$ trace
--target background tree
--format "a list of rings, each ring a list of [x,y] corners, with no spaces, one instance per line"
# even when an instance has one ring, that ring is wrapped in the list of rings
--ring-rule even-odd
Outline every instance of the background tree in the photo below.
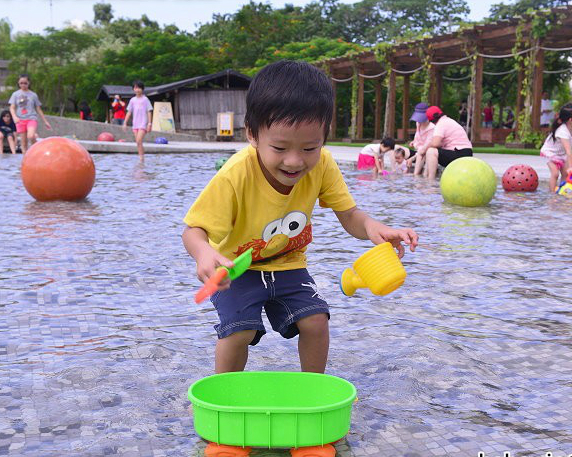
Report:
[[[7,18],[2,18],[0,21],[0,59],[8,59],[8,49],[10,44],[12,40],[11,36],[12,26],[10,22]]]
[[[97,3],[93,5],[94,17],[94,23],[97,24],[106,25],[110,23],[113,18],[112,9],[112,5],[105,3]]]
[[[512,18],[523,14],[530,10],[536,10],[556,7],[570,4],[570,0],[518,0],[513,3],[505,3],[503,2],[492,5],[489,10],[490,14],[488,19],[494,21],[504,19],[512,19]]]

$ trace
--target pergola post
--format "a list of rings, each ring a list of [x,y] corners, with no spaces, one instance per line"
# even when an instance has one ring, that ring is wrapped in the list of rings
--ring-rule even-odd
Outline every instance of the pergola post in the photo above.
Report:
[[[375,121],[374,130],[374,138],[381,138],[381,128],[382,106],[382,94],[381,77],[375,80],[375,110],[374,123]]]
[[[396,91],[396,77],[395,72],[392,71],[393,64],[392,62],[389,71],[389,81],[388,92],[386,100],[385,120],[384,125],[384,136],[394,137],[395,131],[395,113]]]
[[[479,55],[476,59],[474,67],[474,73],[473,77],[474,85],[474,93],[473,102],[471,108],[472,112],[471,139],[472,142],[478,142],[480,138],[481,125],[482,97],[483,69],[484,59]]]
[[[440,70],[436,65],[431,65],[429,72],[430,83],[429,90],[429,99],[428,101],[429,105],[434,105],[439,106],[441,97],[441,78],[442,76]]]
[[[410,92],[410,75],[404,75],[403,80],[403,88],[402,111],[402,122],[403,136],[403,140],[407,142],[409,139],[408,131],[409,127],[409,114]]]
[[[544,60],[544,50],[538,47],[536,54],[533,78],[532,97],[531,125],[533,130],[538,131],[540,128],[540,122],[541,106],[543,82]]]
[[[435,87],[436,85],[435,103],[436,101],[435,105],[440,107],[442,102],[443,80],[443,73],[441,70],[441,68],[437,68],[435,74],[436,82]]]
[[[331,83],[332,83],[333,93],[333,108],[332,119],[330,127],[329,138],[331,139],[336,138],[337,122],[337,82],[332,80]]]
[[[522,94],[524,75],[524,69],[521,63],[519,63],[517,77],[517,92],[516,99],[515,116],[515,120],[514,127],[518,132],[519,127],[519,123],[520,113],[522,112],[524,104],[524,98]]]
[[[358,89],[357,104],[358,102],[357,111],[357,138],[361,139],[363,138],[364,116],[364,78],[358,74],[360,73],[359,70],[356,76],[358,79]]]

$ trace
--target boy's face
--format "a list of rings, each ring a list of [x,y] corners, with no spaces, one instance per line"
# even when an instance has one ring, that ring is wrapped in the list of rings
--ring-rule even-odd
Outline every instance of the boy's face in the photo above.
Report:
[[[395,157],[395,161],[397,164],[401,164],[404,160],[404,156],[400,154],[396,154]]]
[[[380,144],[380,150],[383,154],[384,153],[388,151],[392,149],[382,144]]]
[[[316,122],[304,122],[290,126],[283,124],[274,124],[269,128],[261,128],[258,133],[258,142],[247,128],[247,137],[252,146],[257,150],[260,161],[265,169],[265,175],[272,186],[279,191],[292,187],[305,175],[314,168],[320,159],[320,154],[324,141],[324,126]]]
[[[134,85],[133,90],[136,95],[141,95],[143,93],[143,89],[137,86],[135,86]]]

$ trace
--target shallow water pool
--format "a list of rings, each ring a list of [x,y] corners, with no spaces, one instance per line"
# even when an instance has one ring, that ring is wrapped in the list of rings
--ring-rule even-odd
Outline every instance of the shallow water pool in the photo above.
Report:
[[[487,208],[456,208],[443,203],[437,186],[409,176],[374,180],[342,164],[342,171],[359,205],[388,224],[413,227],[421,234],[421,245],[415,254],[407,253],[404,262],[409,275],[403,288],[383,299],[362,291],[350,299],[340,294],[338,274],[371,245],[346,235],[332,212],[317,207],[313,218],[315,239],[309,250],[310,271],[332,307],[329,373],[349,379],[359,389],[349,436],[336,445],[339,456],[476,456],[480,450],[487,456],[544,456],[547,451],[556,457],[572,455],[572,201],[539,191],[532,194],[505,194],[501,189]],[[0,162],[0,455],[29,456],[202,456],[206,444],[194,433],[185,392],[192,382],[213,372],[216,313],[207,301],[197,307],[192,299],[198,285],[193,264],[181,245],[182,216],[214,172],[214,163],[220,154],[149,155],[143,167],[128,155],[96,155],[97,183],[88,200],[81,203],[37,203],[25,192],[19,177],[20,156],[3,155]],[[249,370],[298,370],[296,340],[284,340],[270,331],[250,353]],[[286,450],[253,452],[259,456],[288,456]]]

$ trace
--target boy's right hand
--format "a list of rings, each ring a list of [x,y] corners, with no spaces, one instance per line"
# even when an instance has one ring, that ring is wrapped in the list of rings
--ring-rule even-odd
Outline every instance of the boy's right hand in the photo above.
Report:
[[[220,266],[231,268],[235,265],[232,262],[210,246],[208,246],[195,258],[197,266],[197,276],[200,281],[204,283],[212,276],[215,274],[216,269]],[[227,279],[220,284],[218,290],[224,290],[230,288],[230,281]]]

